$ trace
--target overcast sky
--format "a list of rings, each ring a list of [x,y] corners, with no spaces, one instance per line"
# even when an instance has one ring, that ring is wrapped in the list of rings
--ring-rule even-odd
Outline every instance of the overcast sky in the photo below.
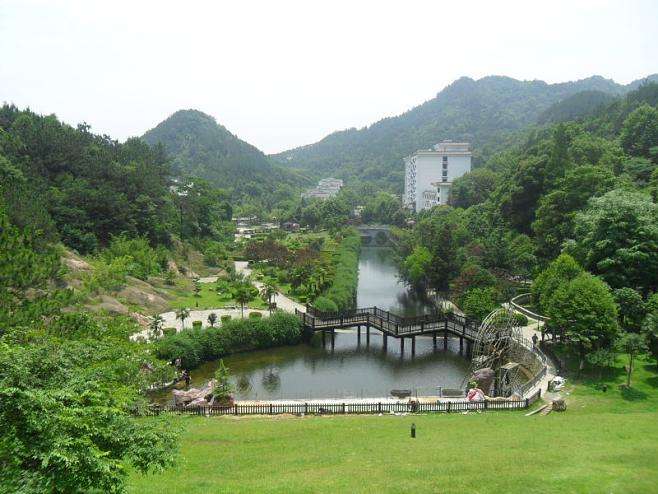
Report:
[[[179,108],[195,108],[210,114],[234,133],[269,153],[316,141],[332,131],[366,125],[385,117],[400,113],[435,96],[438,91],[462,75],[478,78],[492,74],[561,83],[597,74],[625,83],[658,71],[658,0],[482,1],[365,1],[273,0],[262,2],[245,0],[217,1],[64,1],[0,0],[0,99],[42,113],[54,113],[71,124],[87,121],[96,132],[122,139],[145,132]]]

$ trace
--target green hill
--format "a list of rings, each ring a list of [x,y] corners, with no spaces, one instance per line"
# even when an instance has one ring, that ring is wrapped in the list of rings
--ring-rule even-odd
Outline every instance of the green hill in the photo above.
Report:
[[[542,81],[520,81],[508,77],[490,76],[478,80],[462,77],[438,93],[436,97],[398,116],[387,118],[361,129],[353,128],[333,133],[316,143],[286,151],[273,156],[277,161],[319,176],[334,175],[348,180],[359,179],[400,190],[403,183],[403,170],[401,159],[416,150],[429,147],[442,139],[465,140],[471,142],[474,148],[474,161],[476,165],[507,142],[516,131],[536,123],[541,114],[554,104],[577,93],[585,91],[596,91],[613,96],[621,95],[638,86],[641,80],[625,86],[599,76],[572,82],[549,84]]]
[[[288,187],[294,189],[307,182],[301,174],[281,168],[272,164],[267,156],[254,146],[240,139],[215,121],[213,117],[196,110],[179,110],[145,134],[143,138],[151,147],[161,142],[171,158],[174,172],[181,175],[201,177],[215,185],[230,190],[236,200],[248,197],[265,199],[276,190]]]

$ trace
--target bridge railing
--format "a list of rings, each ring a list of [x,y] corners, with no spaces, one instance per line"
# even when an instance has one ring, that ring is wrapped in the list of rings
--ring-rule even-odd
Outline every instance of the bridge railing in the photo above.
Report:
[[[364,324],[371,325],[397,336],[429,332],[438,332],[442,330],[474,339],[478,333],[479,323],[457,314],[449,313],[428,314],[417,316],[403,316],[375,307],[356,308],[351,310],[335,312],[320,311],[312,306],[307,306],[306,313],[295,310],[305,325],[314,328],[325,328]]]

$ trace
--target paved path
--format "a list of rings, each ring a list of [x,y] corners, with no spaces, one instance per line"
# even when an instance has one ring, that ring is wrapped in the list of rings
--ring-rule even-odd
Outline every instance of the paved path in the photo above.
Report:
[[[277,303],[277,308],[294,314],[295,309],[304,312],[306,309],[304,305],[297,302],[288,297],[281,292],[277,292],[273,299]],[[248,262],[244,261],[235,261],[235,269],[237,273],[241,273],[247,276],[251,276],[252,271],[248,266]],[[263,283],[252,278],[252,282],[259,291],[263,288]]]

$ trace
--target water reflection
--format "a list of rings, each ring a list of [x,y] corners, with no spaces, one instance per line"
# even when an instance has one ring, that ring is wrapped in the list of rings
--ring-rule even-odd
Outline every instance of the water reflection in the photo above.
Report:
[[[387,348],[383,347],[383,336],[379,331],[371,329],[369,341],[364,327],[359,338],[356,329],[336,332],[332,342],[331,334],[326,335],[324,347],[320,333],[316,334],[310,342],[292,347],[286,347],[234,355],[224,358],[224,362],[230,370],[238,399],[259,399],[343,397],[376,397],[389,396],[391,389],[409,389],[420,395],[436,394],[438,386],[459,387],[468,367],[468,361],[459,354],[459,342],[452,339],[446,351],[441,338],[436,349],[431,337],[417,337],[415,355],[411,357],[411,341],[406,341],[404,353],[400,352],[400,340],[389,336]],[[392,253],[388,249],[363,248],[360,260],[358,295],[358,306],[375,306],[396,311],[402,314],[415,315],[433,311],[432,305],[406,290],[404,284],[398,279]],[[213,375],[218,363],[210,362],[192,371],[192,386],[200,386]],[[156,396],[159,402],[168,402],[172,397],[168,390]]]

